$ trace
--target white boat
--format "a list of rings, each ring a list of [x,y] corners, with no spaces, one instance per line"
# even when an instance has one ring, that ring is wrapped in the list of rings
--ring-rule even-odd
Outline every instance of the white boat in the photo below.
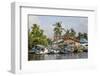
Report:
[[[44,50],[44,54],[47,54],[48,53],[48,49],[46,47]]]

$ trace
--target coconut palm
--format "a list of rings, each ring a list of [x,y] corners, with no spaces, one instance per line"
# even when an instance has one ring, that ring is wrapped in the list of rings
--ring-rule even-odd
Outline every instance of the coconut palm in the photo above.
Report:
[[[57,37],[61,37],[62,33],[62,27],[60,22],[56,22],[58,23],[54,24],[55,28],[54,29],[54,36]]]

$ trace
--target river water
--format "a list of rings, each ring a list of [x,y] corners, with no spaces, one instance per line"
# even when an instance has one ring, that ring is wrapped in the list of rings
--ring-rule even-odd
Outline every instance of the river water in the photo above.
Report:
[[[41,55],[31,54],[28,55],[28,59],[29,61],[36,60],[51,60],[64,59],[82,59],[86,58],[84,59],[88,58],[88,53],[86,52],[81,52],[83,53],[78,53],[74,54],[76,53],[63,54],[45,54]]]

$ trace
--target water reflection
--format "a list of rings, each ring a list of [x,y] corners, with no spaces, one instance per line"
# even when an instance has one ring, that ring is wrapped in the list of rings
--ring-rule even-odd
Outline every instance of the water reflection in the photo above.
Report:
[[[38,55],[34,54],[29,54],[28,57],[29,62],[31,60],[50,60],[63,59],[77,59],[84,58],[88,58],[88,53],[86,52],[81,52],[83,53],[78,53],[74,54],[76,53],[63,54],[44,54],[40,55],[36,54]]]

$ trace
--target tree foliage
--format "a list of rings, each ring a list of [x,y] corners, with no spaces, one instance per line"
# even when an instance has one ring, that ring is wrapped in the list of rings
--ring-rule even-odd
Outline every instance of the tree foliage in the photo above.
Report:
[[[57,24],[53,24],[55,25],[54,32],[55,36],[61,36],[62,32],[62,27],[60,22],[55,23]]]
[[[83,33],[79,32],[78,35],[78,37],[79,39],[84,38],[87,40],[88,40],[88,36],[87,33]]]
[[[28,41],[29,46],[28,44],[29,48],[30,50],[33,46],[38,45],[42,45],[47,46],[48,44],[48,37],[47,39],[46,35],[43,34],[43,30],[41,29],[40,29],[39,25],[35,24],[33,24],[32,28],[30,29],[33,29],[29,32],[28,36],[29,34],[28,39],[29,43]]]
[[[74,29],[72,27],[70,30],[70,36],[75,37],[76,33]]]

